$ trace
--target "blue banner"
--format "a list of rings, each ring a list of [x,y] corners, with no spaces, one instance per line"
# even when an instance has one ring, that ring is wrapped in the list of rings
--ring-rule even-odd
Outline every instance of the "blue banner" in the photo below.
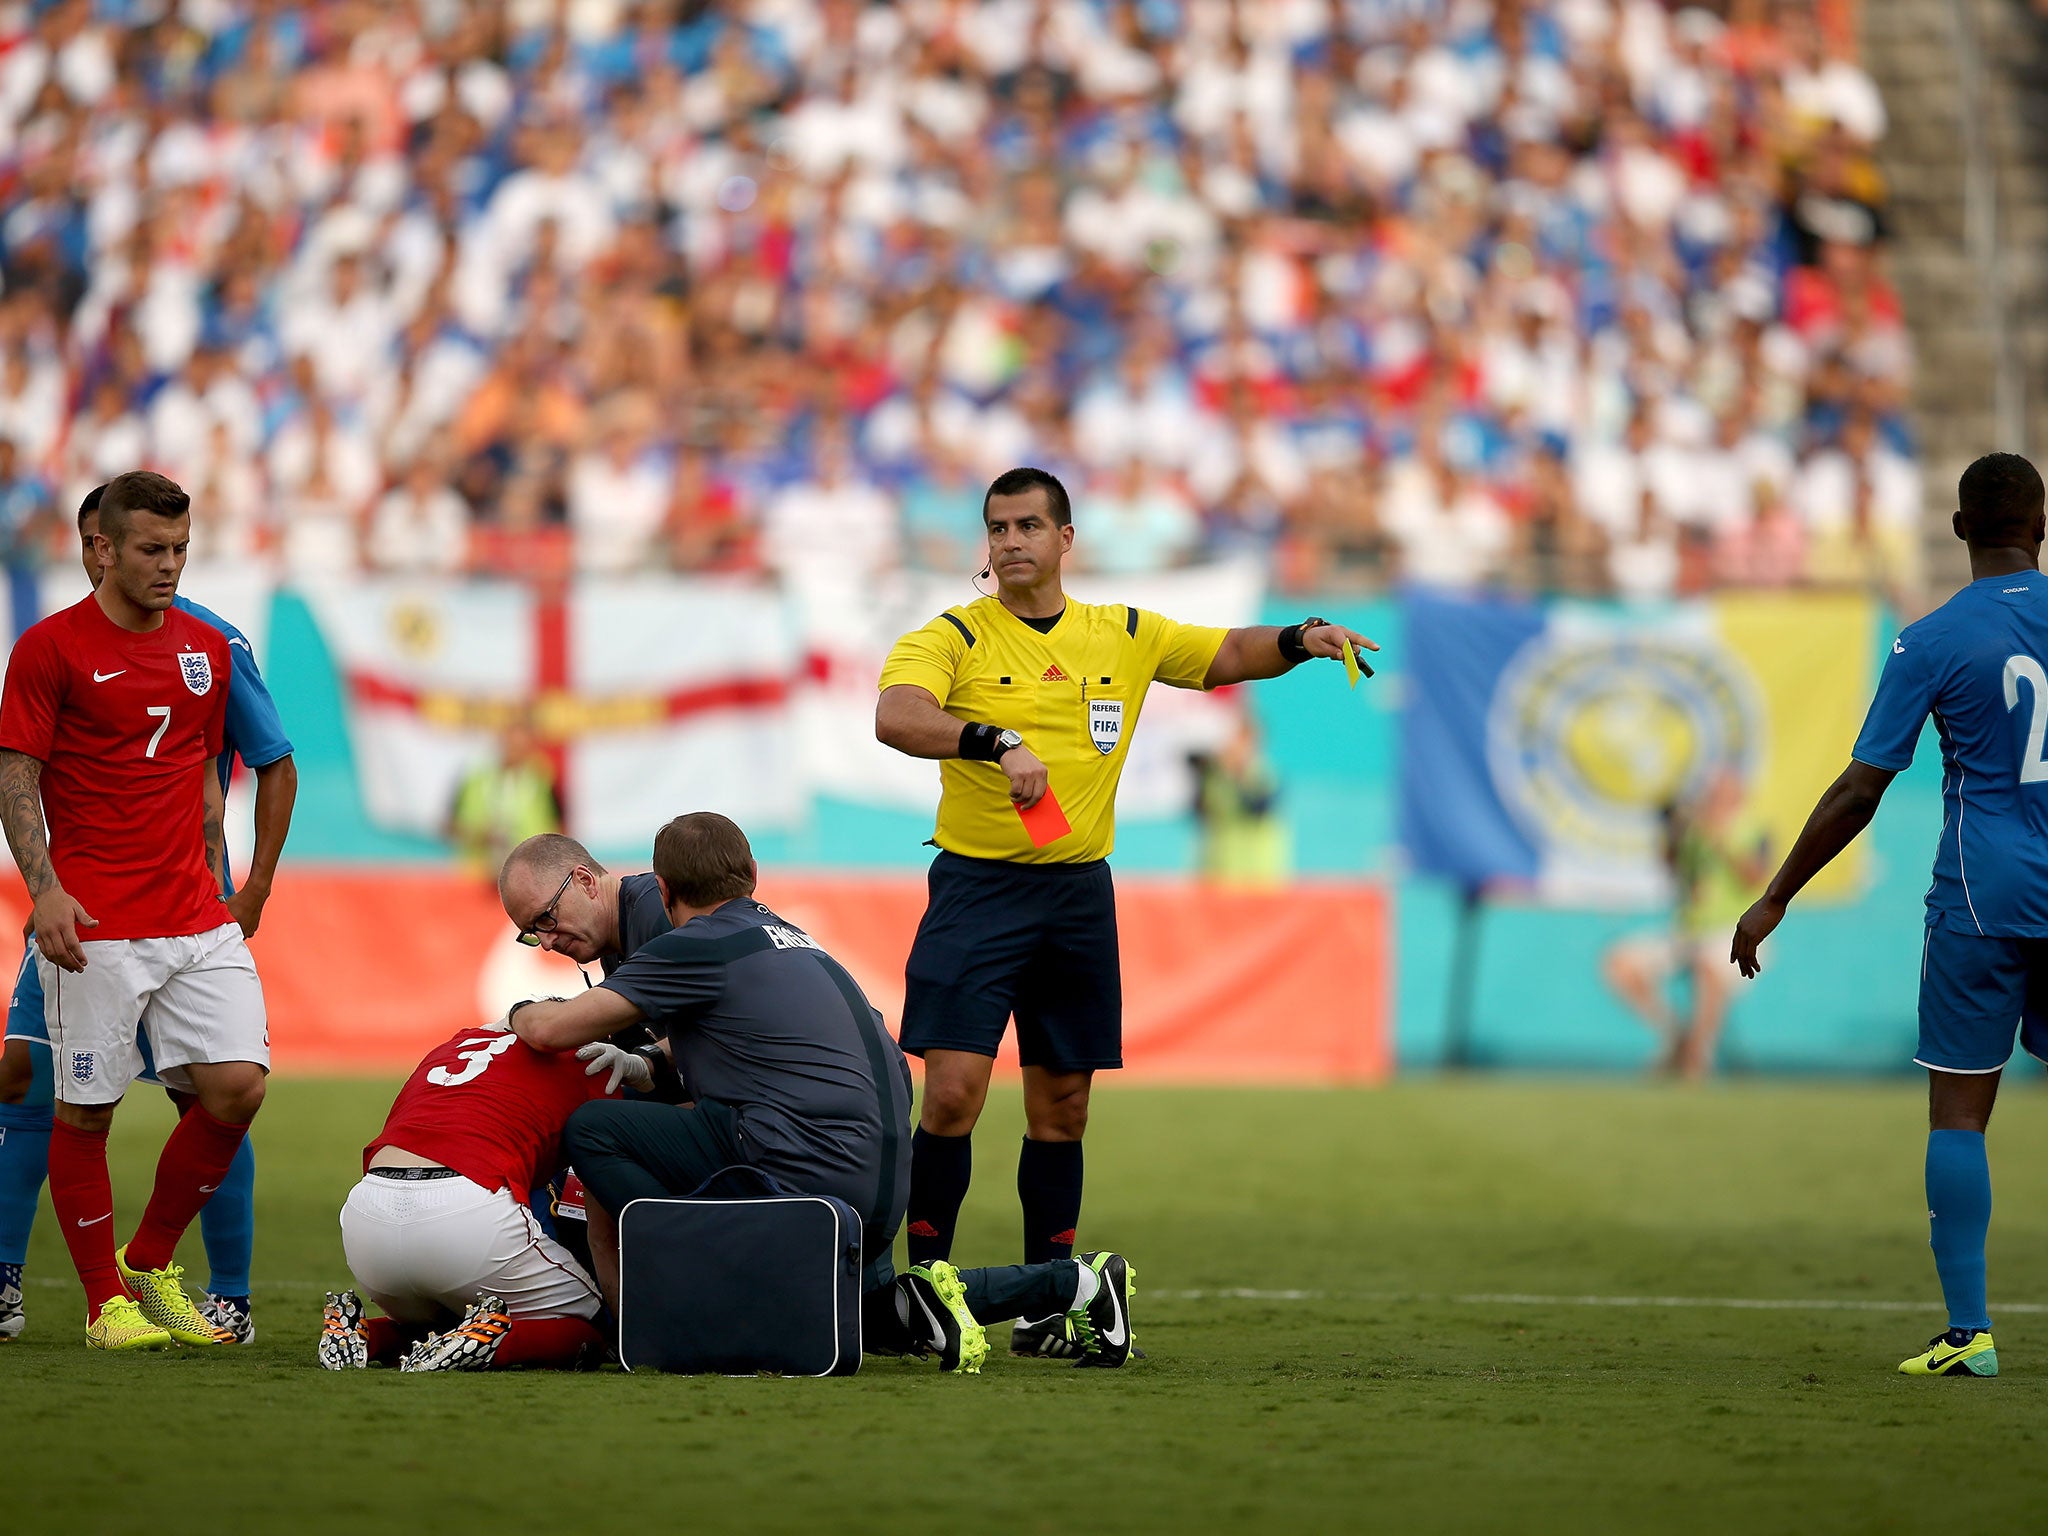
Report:
[[[1398,830],[1412,870],[1476,888],[1500,880],[1534,881],[1539,873],[1539,850],[1500,797],[1488,758],[1488,721],[1499,679],[1513,657],[1544,630],[1546,620],[1536,604],[1480,602],[1414,590],[1404,599],[1407,679],[1400,737]]]

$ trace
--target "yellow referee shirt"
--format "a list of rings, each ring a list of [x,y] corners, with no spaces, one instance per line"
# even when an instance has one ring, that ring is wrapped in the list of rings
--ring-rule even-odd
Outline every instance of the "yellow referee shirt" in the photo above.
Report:
[[[1009,779],[997,764],[956,759],[941,761],[942,793],[935,840],[942,849],[965,856],[1033,864],[1088,862],[1108,856],[1114,841],[1114,799],[1132,734],[1152,681],[1199,689],[1228,631],[1180,623],[1143,609],[1069,601],[1050,633],[1040,634],[990,596],[947,612],[896,642],[881,673],[880,688],[906,684],[922,687],[961,720],[1016,730],[1048,769],[1048,782],[1073,831],[1042,848],[1035,848],[1009,796]]]

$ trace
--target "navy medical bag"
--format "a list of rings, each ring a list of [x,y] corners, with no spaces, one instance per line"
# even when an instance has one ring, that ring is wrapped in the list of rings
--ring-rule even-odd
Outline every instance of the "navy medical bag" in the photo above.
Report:
[[[861,1357],[862,1222],[850,1206],[836,1197],[795,1194],[755,1168],[736,1166],[722,1170],[687,1198],[635,1199],[619,1215],[620,1283],[618,1318],[621,1363],[629,1370],[804,1376],[845,1375],[858,1371]]]

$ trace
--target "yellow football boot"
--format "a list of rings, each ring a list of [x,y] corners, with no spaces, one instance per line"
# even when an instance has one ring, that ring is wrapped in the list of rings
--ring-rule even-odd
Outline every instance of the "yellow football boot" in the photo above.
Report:
[[[86,1339],[89,1347],[105,1350],[152,1350],[170,1348],[174,1342],[170,1334],[147,1319],[135,1301],[127,1297],[117,1297],[107,1302],[86,1329]]]
[[[116,1252],[117,1269],[144,1318],[182,1345],[209,1346],[234,1343],[233,1333],[206,1320],[182,1289],[182,1267],[173,1263],[156,1270],[134,1270],[125,1262],[127,1250],[125,1245]]]
[[[1951,1375],[1994,1377],[1998,1374],[1998,1363],[1990,1331],[1953,1328],[1931,1340],[1928,1350],[1901,1363],[1898,1369],[1903,1374],[1919,1376],[1944,1376]]]

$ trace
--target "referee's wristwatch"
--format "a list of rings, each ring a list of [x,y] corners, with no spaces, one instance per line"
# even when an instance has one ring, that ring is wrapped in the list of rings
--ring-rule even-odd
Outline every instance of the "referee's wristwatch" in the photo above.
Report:
[[[962,727],[958,751],[962,759],[998,764],[1006,752],[1024,745],[1022,736],[1013,729],[1000,729],[987,723],[969,723]]]
[[[1304,643],[1303,634],[1308,629],[1325,626],[1330,622],[1319,616],[1311,616],[1297,624],[1281,629],[1276,637],[1276,642],[1283,658],[1291,667],[1309,659],[1311,654]]]

